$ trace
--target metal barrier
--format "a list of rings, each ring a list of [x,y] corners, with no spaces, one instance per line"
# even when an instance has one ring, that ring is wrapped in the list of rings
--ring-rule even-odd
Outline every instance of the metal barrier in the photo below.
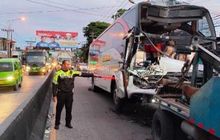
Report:
[[[17,108],[15,112],[12,113],[2,125],[0,128],[0,140],[38,140],[43,139],[44,132],[49,108],[52,94],[51,95],[50,89],[53,72],[51,72],[36,93],[31,96]]]

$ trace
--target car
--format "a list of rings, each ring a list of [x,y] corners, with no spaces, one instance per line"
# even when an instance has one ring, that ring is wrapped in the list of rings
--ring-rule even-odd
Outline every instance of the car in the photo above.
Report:
[[[20,60],[16,58],[3,58],[1,59],[0,60],[0,87],[13,87],[14,91],[17,91],[19,87],[21,87],[22,82],[23,78],[22,67]]]

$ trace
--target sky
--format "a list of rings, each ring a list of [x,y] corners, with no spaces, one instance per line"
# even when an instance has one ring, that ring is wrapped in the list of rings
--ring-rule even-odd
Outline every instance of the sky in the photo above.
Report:
[[[78,32],[79,34],[77,40],[81,43],[87,40],[83,36],[83,28],[91,22],[94,21],[104,21],[110,23],[114,22],[111,17],[118,9],[123,8],[128,8],[133,5],[127,1],[129,0],[0,0],[0,29],[5,28],[9,26],[14,30],[13,35],[13,39],[17,41],[17,46],[22,47],[26,46],[26,41],[35,40],[36,36],[35,35],[35,30],[52,30],[57,31]],[[204,6],[209,9],[214,16],[220,15],[220,0],[184,0],[187,2],[198,5]],[[0,37],[6,37],[6,32],[0,31]],[[19,20],[20,17],[26,17],[26,20],[24,21]],[[132,0],[136,2],[140,2],[142,0]]]

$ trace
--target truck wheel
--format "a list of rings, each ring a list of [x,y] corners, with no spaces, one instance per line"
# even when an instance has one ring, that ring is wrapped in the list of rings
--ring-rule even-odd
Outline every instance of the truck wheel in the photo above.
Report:
[[[122,112],[123,106],[124,108],[124,103],[125,103],[124,99],[118,97],[117,94],[117,89],[116,84],[112,90],[113,94],[113,98],[114,106],[115,111],[120,112]]]
[[[98,87],[96,85],[95,87],[94,77],[92,77],[92,84],[91,82],[92,86],[91,87],[92,91],[97,92],[98,91]]]
[[[174,128],[174,124],[170,115],[166,112],[161,110],[157,110],[154,115],[153,117],[152,128],[152,134],[153,140],[174,140],[174,136],[175,132]]]

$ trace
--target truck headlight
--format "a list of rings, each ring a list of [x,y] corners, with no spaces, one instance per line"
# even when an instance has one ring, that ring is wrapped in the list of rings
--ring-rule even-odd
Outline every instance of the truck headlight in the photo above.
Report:
[[[14,77],[13,76],[9,76],[8,78],[7,76],[7,81],[13,81],[14,79]]]
[[[41,72],[46,72],[46,69],[45,68],[41,68]]]
[[[26,66],[26,71],[29,72],[31,68],[29,67],[31,66]]]

